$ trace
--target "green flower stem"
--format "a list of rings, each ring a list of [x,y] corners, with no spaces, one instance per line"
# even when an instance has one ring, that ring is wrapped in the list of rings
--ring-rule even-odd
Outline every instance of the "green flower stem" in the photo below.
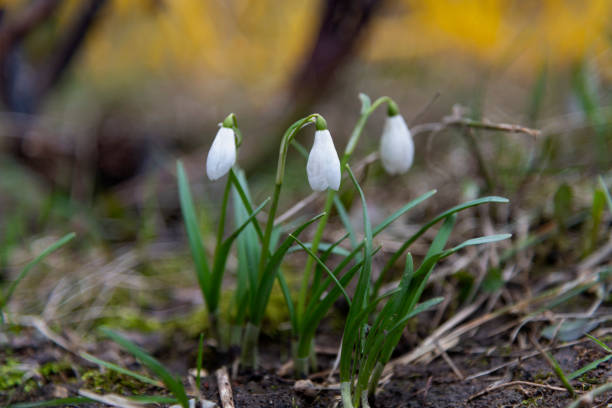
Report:
[[[225,229],[225,223],[227,210],[227,206],[230,192],[232,183],[230,177],[228,177],[226,182],[221,209],[221,213],[217,231],[216,246],[215,252],[219,251],[218,250],[221,246]],[[215,253],[215,257],[216,259],[217,253]]]
[[[223,350],[226,346],[222,338],[222,334],[219,325],[219,304],[221,284],[224,270],[224,268],[219,268],[213,267],[211,279],[211,298],[208,303],[209,309],[210,323],[211,331],[219,343],[220,348]],[[226,217],[228,201],[232,183],[230,178],[228,177],[226,182],[221,209],[221,213],[217,231],[216,245],[213,260],[214,258],[216,264],[220,255],[219,252],[222,246]]]
[[[298,131],[321,115],[315,114],[311,114],[293,124],[285,133],[282,139],[281,143],[276,175],[275,184],[271,207],[269,213],[262,243],[262,255],[259,262],[258,275],[260,280],[264,272],[269,252],[269,246],[274,223],[275,216],[277,209],[285,171],[288,149],[293,139]]]
[[[274,224],[274,219],[278,206],[279,199],[282,185],[282,180],[281,183],[276,183],[272,199],[272,203],[270,209],[262,243],[262,248],[258,270],[258,280],[261,280],[262,276],[264,272],[268,256],[269,256],[269,249],[272,232]]]
[[[296,374],[300,376],[303,375],[300,373],[308,373],[309,371],[309,360],[308,355],[307,357],[301,358],[299,357],[294,360],[294,367]]]
[[[384,364],[378,361],[372,373],[368,387],[368,399],[373,401],[375,396],[376,389],[384,368]]]
[[[342,400],[343,408],[352,408],[354,407],[352,402],[351,389],[351,385],[350,381],[343,381],[345,382],[341,382],[340,387]]]
[[[397,111],[397,106],[391,98],[385,96],[379,98],[368,108],[363,112],[358,120],[346,146],[341,161],[341,171],[344,171],[344,167],[349,161],[356,147],[367,121],[372,113],[380,106],[385,103]],[[298,337],[302,337],[305,328],[301,327],[303,325],[308,285],[314,267],[315,261],[312,257],[308,257],[303,275],[303,280],[299,294],[297,307],[298,329],[299,330]],[[328,190],[324,208],[324,215],[319,221],[314,235],[312,240],[311,249],[316,255],[334,202],[334,198],[337,192],[333,190]],[[312,287],[315,288],[320,284],[320,277],[315,273],[314,281]],[[295,358],[301,358],[308,357],[300,354]],[[298,342],[302,343],[301,338]],[[299,347],[298,351],[303,348]],[[305,373],[297,373],[304,375]],[[313,348],[308,349],[313,351]]]
[[[272,201],[263,236],[262,243],[261,254],[258,267],[258,281],[261,282],[270,256],[270,243],[281,190],[284,177],[288,151],[289,146],[299,130],[308,125],[316,122],[317,127],[325,124],[324,120],[321,115],[315,113],[307,116],[291,125],[284,134],[281,142],[276,175],[274,192],[272,197]],[[250,318],[250,322],[247,325],[243,341],[242,360],[243,365],[247,367],[256,367],[256,352],[260,327],[263,317],[263,312],[266,308],[258,308]],[[254,293],[255,298],[261,295],[258,293]]]
[[[372,113],[383,104],[387,103],[391,106],[397,106],[391,98],[385,96],[379,98],[367,109],[363,112],[358,120],[346,146],[340,162],[341,167],[341,171],[344,171],[345,166],[349,161],[356,147],[367,121]],[[335,196],[337,192],[333,190],[328,190],[324,211],[325,214],[319,221],[317,228],[313,237],[311,249],[316,255],[322,238],[323,232],[327,223],[333,204]],[[313,258],[309,257],[305,266],[304,275],[309,277],[312,272],[315,262]],[[303,315],[306,299],[298,301],[297,313],[299,318]],[[319,284],[318,279],[315,279],[314,288]]]
[[[253,368],[257,367],[257,346],[260,330],[259,326],[249,322],[246,326],[244,334],[242,351],[241,356],[241,362],[244,367]]]

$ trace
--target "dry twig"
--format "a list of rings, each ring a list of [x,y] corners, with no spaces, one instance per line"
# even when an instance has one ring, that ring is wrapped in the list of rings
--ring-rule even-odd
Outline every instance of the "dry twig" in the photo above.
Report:
[[[543,388],[555,391],[561,391],[565,392],[568,391],[564,388],[549,385],[525,381],[512,381],[506,383],[495,385],[487,388],[469,397],[466,402],[469,402],[477,398],[495,390],[508,387],[517,386],[523,385],[536,387]]]
[[[224,366],[215,371],[215,376],[217,380],[219,392],[221,403],[223,408],[234,408],[233,394],[227,368]]]
[[[85,389],[80,389],[78,392],[81,396],[89,398],[95,401],[100,402],[104,404],[121,408],[141,408],[141,405],[132,403],[131,401],[119,395],[115,394],[107,394],[101,395]]]

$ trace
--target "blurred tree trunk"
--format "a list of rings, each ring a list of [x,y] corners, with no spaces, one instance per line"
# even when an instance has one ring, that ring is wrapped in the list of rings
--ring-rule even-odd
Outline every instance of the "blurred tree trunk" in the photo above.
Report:
[[[292,93],[295,100],[299,100],[305,105],[315,102],[318,97],[326,92],[334,79],[336,72],[353,57],[366,30],[370,25],[373,15],[383,4],[385,0],[325,0],[321,17],[319,31],[312,49],[294,78],[292,85]]]
[[[63,2],[59,0],[36,0],[23,7],[16,16],[8,16],[0,5],[0,94],[7,111],[11,113],[11,130],[7,148],[27,164],[48,175],[45,166],[50,165],[47,158],[63,154],[54,150],[53,144],[37,149],[36,157],[24,149],[24,137],[30,127],[34,115],[44,103],[49,93],[60,81],[81,49],[89,33],[95,24],[107,0],[91,0],[83,1],[68,27],[41,63],[35,64],[29,61],[21,43],[32,33],[51,18]]]

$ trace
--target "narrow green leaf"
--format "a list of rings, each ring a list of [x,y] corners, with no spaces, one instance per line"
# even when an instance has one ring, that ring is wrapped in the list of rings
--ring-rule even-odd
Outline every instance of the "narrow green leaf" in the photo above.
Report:
[[[308,328],[316,328],[329,309],[341,294],[341,292],[335,284],[324,297],[323,294],[328,286],[332,283],[331,278],[327,278],[327,282],[325,282],[317,288],[317,291],[311,296],[310,301],[306,309],[305,316],[306,316],[303,330],[308,330]],[[345,288],[355,275],[362,267],[363,261],[361,261],[350,268],[339,280],[342,286]]]
[[[588,334],[584,334],[597,344],[608,353],[612,353],[612,349],[605,344],[605,343],[591,335],[587,333]]]
[[[334,204],[338,212],[338,214],[343,225],[348,234],[351,244],[351,246],[354,250],[358,244],[356,235],[351,223],[346,209],[336,194],[334,197]]]
[[[442,297],[437,297],[432,299],[431,299],[424,302],[416,305],[413,309],[398,321],[390,330],[390,332],[397,330],[403,330],[404,326],[407,324],[408,320],[425,311],[438,304],[445,299]]]
[[[323,263],[319,257],[318,257],[308,248],[297,238],[290,234],[289,237],[295,241],[324,269],[336,285],[341,291],[350,306],[351,300],[344,288],[337,278],[329,268]]]
[[[453,248],[452,251],[455,252],[468,246],[480,245],[490,243],[496,242],[508,239],[512,237],[512,234],[506,233],[504,234],[497,234],[470,239]]]
[[[108,337],[110,338],[133,355],[140,361],[150,370],[161,379],[166,386],[184,408],[188,408],[188,399],[181,381],[173,376],[160,362],[133,343],[122,336],[106,328],[103,327],[99,330]]]
[[[9,286],[0,303],[0,315],[2,310],[10,300],[19,283],[27,276],[30,271],[48,256],[68,243],[77,236],[75,233],[71,232],[46,248],[33,260],[28,263],[21,271],[17,277]]]
[[[142,382],[147,383],[159,387],[165,386],[159,381],[150,378],[143,375],[124,368],[113,363],[102,360],[86,352],[82,352],[78,354],[84,359],[116,372],[126,375],[130,376],[137,379]]]
[[[247,184],[246,179],[242,171],[234,171],[234,169],[230,169],[230,177],[235,188],[248,214],[253,213],[253,206],[250,197]],[[260,240],[263,240],[263,233],[259,224],[254,221],[253,225],[255,228],[258,236]]]
[[[365,196],[348,163],[345,167],[352,181],[360,196],[362,208],[364,229],[363,264],[359,274],[357,285],[351,306],[346,320],[341,349],[340,366],[340,381],[343,382],[349,381],[352,377],[353,368],[359,366],[359,361],[352,358],[356,340],[360,338],[359,332],[362,326],[356,319],[365,307],[369,293],[371,270],[371,262],[372,242],[373,236]]]
[[[254,220],[257,215],[267,204],[271,199],[269,196],[264,202],[258,206],[240,226],[224,241],[222,245],[231,245],[232,241],[237,238],[240,233]]]
[[[345,257],[350,255],[349,251],[343,248],[333,244],[323,242],[320,243],[318,248],[325,253],[328,250],[330,250],[328,256],[331,254],[339,255]],[[292,253],[297,252],[303,250],[302,246],[298,245],[293,245],[295,246],[290,247],[287,253]],[[312,249],[312,243],[309,242],[304,244],[308,249]],[[324,259],[323,254],[321,257],[322,261]]]
[[[437,190],[434,189],[427,192],[406,204],[389,216],[373,229],[373,235],[376,236],[390,225],[394,221],[398,218],[403,215],[411,209],[415,207],[419,204],[425,201],[437,193]]]
[[[251,225],[247,226],[243,232],[237,237],[237,252],[238,260],[236,288],[233,299],[233,306],[235,309],[235,324],[242,325],[245,320],[249,303],[253,305],[253,295],[257,287],[257,273],[260,256],[262,249],[261,243],[263,236],[257,219],[253,219]],[[233,183],[232,195],[233,193],[234,225],[242,225],[252,211],[252,204],[247,181],[243,171],[239,169],[232,169],[230,172],[230,177]]]
[[[300,143],[295,139],[293,139],[291,143],[292,145],[298,152],[303,157],[307,159],[309,155],[309,153],[307,149]]]
[[[85,397],[70,397],[66,398],[62,398],[43,401],[30,402],[11,404],[7,407],[14,408],[31,408],[46,407],[65,406],[69,405],[91,403],[95,403],[95,401],[89,398]]]
[[[136,395],[132,396],[125,397],[129,400],[142,404],[174,404],[177,402],[176,398],[165,396],[153,396],[145,395],[141,396]]]
[[[609,354],[605,356],[592,362],[577,370],[569,374],[567,377],[570,380],[572,380],[579,377],[588,372],[594,369],[599,365],[611,359],[612,359],[612,354]]]
[[[198,282],[204,299],[207,304],[211,300],[210,287],[211,276],[206,254],[204,248],[190,190],[188,178],[182,164],[179,160],[177,163],[177,177],[181,207],[190,248],[196,271]]]
[[[211,281],[209,287],[209,295],[208,304],[210,312],[214,312],[217,310],[220,299],[220,293],[223,276],[226,268],[227,259],[233,243],[243,229],[247,227],[254,220],[256,216],[265,206],[271,200],[268,198],[250,214],[248,218],[227,238],[223,242],[216,250],[212,273],[211,274]]]
[[[568,220],[573,213],[573,191],[570,185],[566,183],[562,183],[558,188],[554,195],[554,213],[557,223],[564,228],[567,224]]]
[[[541,349],[543,355],[549,364],[553,369],[553,370],[564,386],[568,391],[574,398],[576,395],[575,391],[569,380],[561,367],[554,357],[549,353]]]
[[[609,211],[612,213],[612,197],[609,190],[602,177],[600,175],[599,178],[599,182],[604,192]]]
[[[272,255],[270,255],[263,273],[259,280],[257,289],[253,297],[254,305],[251,318],[251,322],[256,326],[260,324],[263,318],[268,301],[278,269],[282,261],[293,241],[291,238],[287,237],[280,245]],[[290,235],[297,236],[306,228],[325,214],[320,214],[315,217],[307,221],[294,230]]]
[[[293,301],[289,287],[282,271],[278,269],[277,274],[277,278],[287,306],[293,333],[298,333],[298,322]]]
[[[390,216],[373,229],[373,236],[376,236],[386,228],[394,221],[412,208],[421,203],[435,194],[437,190],[432,190],[428,192],[408,203]],[[361,241],[358,246],[349,253],[333,271],[336,275],[350,263],[362,249],[365,241]],[[332,244],[333,246],[337,246],[347,238],[349,235],[348,233]]]
[[[472,207],[487,203],[509,203],[508,199],[501,197],[493,196],[489,196],[470,201],[451,208],[441,213],[426,224],[406,241],[402,245],[391,257],[381,272],[381,276],[385,275],[393,266],[398,259],[402,256],[406,249],[435,224],[451,215]]]

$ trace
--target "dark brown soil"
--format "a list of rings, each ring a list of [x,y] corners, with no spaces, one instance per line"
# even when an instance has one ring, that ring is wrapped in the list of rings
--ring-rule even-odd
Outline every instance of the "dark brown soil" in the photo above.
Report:
[[[561,383],[541,356],[526,358],[534,348],[506,347],[507,339],[477,336],[451,350],[449,356],[463,375],[467,377],[518,359],[516,363],[471,380],[460,380],[445,360],[439,357],[426,365],[413,364],[396,367],[392,376],[384,385],[376,400],[377,407],[566,407],[572,400],[568,392],[545,388],[549,386],[562,387]],[[6,365],[10,359],[30,367],[39,367],[32,370],[30,379],[8,390],[0,390],[0,404],[4,406],[10,403],[47,400],[60,397],[77,396],[80,387],[101,393],[116,393],[122,395],[163,395],[167,393],[164,389],[146,385],[123,375],[115,375],[105,380],[91,377],[99,368],[51,343],[36,331],[23,329],[21,333],[10,335],[7,344],[0,352],[0,365]],[[289,377],[280,377],[270,368],[259,373],[238,376],[231,381],[236,407],[318,407],[341,406],[337,391],[329,390],[321,391],[310,397],[293,390],[294,380]],[[565,372],[569,373],[605,355],[602,349],[588,339],[568,346],[561,344],[553,345],[553,355]],[[571,382],[577,392],[583,392],[608,380],[612,372],[612,365],[608,361]],[[104,358],[119,357],[119,362],[129,369],[146,372],[137,362],[107,343],[100,343],[96,354]],[[201,391],[204,398],[219,402],[216,380],[213,375],[202,378]],[[280,361],[273,361],[274,353],[264,351],[261,357],[266,358],[268,367],[280,366]],[[519,381],[534,383],[503,386],[483,393],[490,385]],[[603,406],[612,401],[612,393],[598,398],[594,406]],[[317,386],[330,385],[320,383],[322,376],[314,376],[313,383]],[[48,366],[58,363],[56,368],[43,373],[41,367]],[[332,360],[329,356],[320,360],[325,364]],[[79,406],[103,406],[94,404],[82,404]],[[186,380],[187,391],[192,390]]]

